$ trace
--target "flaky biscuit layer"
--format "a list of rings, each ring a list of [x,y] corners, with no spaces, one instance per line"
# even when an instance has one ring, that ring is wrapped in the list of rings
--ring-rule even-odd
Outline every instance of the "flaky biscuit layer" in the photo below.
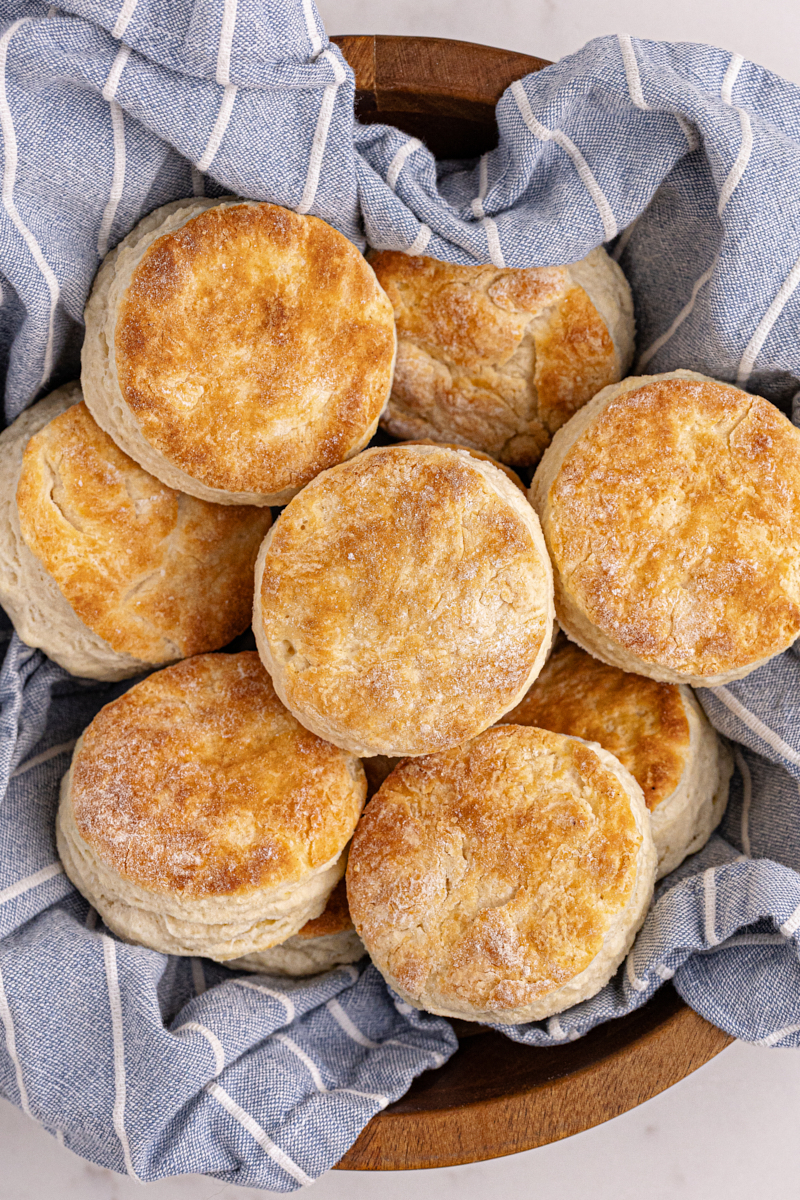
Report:
[[[292,976],[305,976],[322,972],[335,966],[356,962],[366,954],[366,949],[354,929],[347,904],[345,881],[343,877],[330,896],[324,912],[317,918],[306,923],[297,935],[278,945],[263,951],[228,962],[230,968]]]
[[[56,662],[74,675],[110,681],[131,677],[148,669],[148,663],[116,650],[81,620],[43,563],[29,548],[21,530],[17,500],[17,491],[24,452],[30,438],[60,414],[80,402],[81,394],[78,384],[67,384],[24,412],[0,434],[0,601],[11,619],[19,636],[27,645],[41,649]]]
[[[23,540],[65,597],[76,616],[118,654],[136,660],[134,670],[142,671],[142,664],[159,665],[224,645],[248,627],[251,604],[253,567],[259,546],[272,521],[268,509],[214,505],[168,488],[122,452],[92,418],[75,384],[71,393],[75,403],[32,433],[21,456],[16,493],[17,516]]]
[[[59,845],[66,872],[116,932],[166,953],[200,954],[224,960],[269,947],[298,933],[306,922],[319,916],[344,868],[344,852],[364,802],[367,785],[359,761],[309,733],[280,704],[256,653],[199,656],[154,674],[99,712],[76,748],[59,811]]]

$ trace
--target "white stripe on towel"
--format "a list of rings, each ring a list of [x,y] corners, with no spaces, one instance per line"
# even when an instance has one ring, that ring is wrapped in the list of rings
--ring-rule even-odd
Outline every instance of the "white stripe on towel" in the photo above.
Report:
[[[712,946],[718,945],[720,940],[716,932],[716,895],[715,868],[711,867],[704,872],[703,878],[704,898],[704,913],[705,935],[707,942]]]
[[[316,1064],[296,1042],[286,1034],[279,1033],[274,1035],[276,1040],[280,1042],[284,1045],[301,1061],[308,1071],[316,1088],[320,1092],[327,1092],[328,1090],[323,1080],[319,1069]]]
[[[218,50],[216,73],[216,81],[220,86],[227,87],[230,83],[230,67],[233,35],[235,27],[237,8],[237,0],[224,0],[224,6]]]
[[[792,937],[796,931],[800,928],[800,905],[797,908],[787,920],[787,921],[780,926],[780,932],[787,938]]]
[[[122,39],[127,29],[137,4],[138,0],[125,0],[112,30],[112,36],[118,39]]]
[[[753,140],[751,123],[748,114],[741,109],[736,109],[739,115],[742,134],[739,152],[720,193],[717,215],[721,216],[735,189],[742,177],[751,156]],[[699,277],[693,286],[689,301],[677,315],[665,333],[661,335],[639,357],[636,369],[639,373],[661,348],[670,340],[694,309],[698,294],[712,276],[717,261],[716,256],[711,266]],[[721,98],[726,105],[732,107],[732,90],[742,63],[741,56],[733,55],[721,88]],[[678,118],[690,143],[690,149],[696,149],[696,139],[693,132],[683,119]]]
[[[649,106],[644,99],[640,73],[632,41],[630,35],[619,34],[618,39],[625,68],[629,92],[633,104],[642,110],[649,110]],[[680,114],[674,114],[676,120],[685,136],[690,152],[694,151],[698,144],[698,138],[696,132],[687,120]]]
[[[718,213],[721,216],[736,187],[744,173],[752,151],[753,139],[752,127],[749,116],[746,111],[733,105],[732,93],[744,58],[737,53],[732,56],[721,87],[721,98],[727,106],[735,109],[739,116],[741,131],[741,139],[739,152],[720,193]]]
[[[368,1093],[347,1087],[340,1087],[332,1090],[334,1094],[346,1093],[377,1102],[381,1108],[385,1108],[391,1101],[390,1097],[380,1094]],[[436,1063],[438,1067],[442,1063]]]
[[[800,282],[800,258],[792,268],[754,333],[744,352],[738,368],[736,383],[740,386],[744,386],[749,378],[757,357],[780,314]]]
[[[124,1116],[126,1097],[126,1080],[122,1007],[118,975],[115,942],[107,935],[103,934],[102,939],[112,1027],[113,1052],[115,1087],[115,1097],[112,1115],[114,1128],[122,1147],[126,1170],[133,1179],[139,1179],[133,1166],[129,1144],[124,1122]]]
[[[122,45],[117,54],[102,92],[103,97],[109,103],[113,134],[114,162],[110,193],[103,215],[97,243],[98,255],[102,258],[107,254],[110,234],[124,186],[126,166],[126,154],[123,111],[114,98],[123,72],[131,52],[127,46]]]
[[[647,986],[646,982],[640,979],[636,974],[634,962],[634,952],[632,948],[626,959],[626,975],[631,986],[637,993],[646,990]]]
[[[753,144],[753,133],[749,116],[745,110],[740,108],[736,110],[739,116],[741,129],[741,143],[737,157],[721,190],[718,208],[718,215],[721,216],[735,189],[744,174],[751,155]]]
[[[696,130],[693,127],[682,115],[676,113],[676,118],[687,140],[689,152],[695,151],[699,144],[699,137]]]
[[[103,98],[107,101],[111,101],[115,97],[121,77],[131,53],[130,48],[126,45],[121,45],[112,64],[106,83],[102,90]]]
[[[431,229],[425,224],[421,223],[420,228],[414,241],[405,251],[409,256],[416,256],[424,254],[432,235]]]
[[[77,739],[72,739],[71,741],[59,744],[48,749],[36,755],[17,766],[11,774],[10,778],[15,778],[25,773],[29,770],[73,749],[76,743]]]
[[[787,1026],[759,1040],[756,1044],[770,1047],[775,1045],[785,1037],[800,1030],[800,1025],[795,1025]]]
[[[289,997],[264,985],[253,980],[239,978],[233,981],[236,985],[267,995],[283,1004],[286,1012],[286,1022],[290,1023],[295,1019],[296,1013],[295,1006]]]
[[[346,79],[346,74],[338,60],[330,50],[325,50],[322,56],[328,60],[332,66],[334,74],[334,82],[327,85],[324,90],[310,153],[304,190],[299,204],[295,210],[301,215],[310,211],[316,196],[328,134],[338,88]]]
[[[0,905],[24,894],[48,880],[64,873],[60,862],[52,864],[6,888],[0,892]]]
[[[796,765],[800,767],[800,754],[796,751],[759,718],[748,710],[723,685],[711,689],[714,695],[718,697],[729,710],[743,722],[746,726],[783,757],[787,758]]]
[[[18,151],[13,121],[7,98],[5,81],[8,49],[11,39],[18,28],[31,18],[21,18],[14,22],[0,39],[0,125],[4,142],[5,158],[2,188],[2,199],[10,218],[25,242],[46,282],[50,296],[50,305],[48,329],[40,386],[44,384],[52,371],[54,347],[54,316],[60,293],[59,283],[54,272],[45,259],[37,240],[21,219],[14,200],[14,192],[18,159]]]
[[[387,171],[386,181],[391,190],[395,191],[397,182],[400,174],[407,159],[418,149],[422,146],[422,142],[417,138],[411,138],[401,146],[394,156]]]
[[[197,165],[198,172],[202,173],[208,170],[218,150],[230,119],[237,90],[236,86],[228,84],[224,89],[223,96],[217,117],[204,152]]]
[[[693,286],[689,301],[677,315],[665,333],[659,336],[640,357],[636,369],[638,374],[652,358],[672,337],[677,330],[684,322],[694,309],[698,294],[711,277],[716,263],[716,258],[711,267],[698,278]]]
[[[699,951],[703,954],[710,954],[742,946],[786,945],[786,940],[779,934],[748,934],[734,935],[715,946]]]
[[[282,1150],[271,1140],[264,1129],[217,1083],[208,1083],[205,1089],[254,1139],[277,1165],[303,1186],[310,1186],[314,1181]]]
[[[238,88],[230,82],[230,64],[232,43],[236,18],[237,0],[225,0],[219,41],[216,72],[216,83],[223,87],[223,96],[216,119],[203,154],[196,165],[196,170],[201,173],[207,171],[216,155],[229,122]]]
[[[322,49],[322,41],[317,26],[312,0],[303,0],[303,11],[307,30],[311,46],[311,54],[312,60],[317,58]]]
[[[339,1087],[329,1090],[324,1083],[319,1069],[316,1064],[297,1043],[286,1034],[279,1033],[275,1035],[276,1039],[286,1046],[305,1066],[309,1072],[316,1088],[320,1093],[333,1094],[346,1093],[377,1102],[381,1108],[385,1108],[390,1102],[390,1098],[381,1094],[370,1093],[347,1087]]]
[[[597,207],[604,229],[604,240],[608,241],[617,235],[618,228],[609,203],[580,151],[566,134],[546,128],[534,116],[521,81],[517,80],[510,86],[521,115],[528,129],[539,139],[545,141],[552,140],[566,152],[572,161],[581,180],[589,192]]]
[[[368,1038],[353,1022],[336,999],[332,999],[327,1002],[326,1006],[336,1022],[349,1037],[358,1044],[366,1048],[373,1049],[377,1048],[381,1043],[377,1043]]]
[[[742,54],[734,53],[731,56],[721,87],[721,97],[724,103],[729,106],[733,107],[732,97],[732,93],[740,70],[744,60]]]
[[[751,849],[749,829],[749,821],[752,798],[752,778],[749,768],[739,747],[737,745],[734,749],[734,755],[736,763],[742,778],[743,796],[740,829],[740,838],[744,855],[749,858],[751,854]]]
[[[196,1021],[188,1021],[174,1029],[173,1033],[178,1034],[184,1031],[198,1032],[210,1045],[214,1055],[215,1062],[214,1079],[220,1075],[225,1066],[225,1051],[218,1037],[207,1027]]]
[[[0,972],[0,1016],[5,1032],[6,1048],[14,1066],[19,1094],[21,1107],[28,1117],[32,1117],[27,1092],[17,1051],[14,1025],[3,982],[2,972]]]
[[[637,60],[630,35],[619,34],[618,39],[625,69],[629,92],[632,102],[638,108],[646,111],[649,107],[643,99],[642,85]]]
[[[488,190],[488,168],[487,157],[485,153],[480,159],[479,170],[479,195],[472,200],[471,205],[474,215],[482,222],[487,240],[487,247],[492,264],[502,269],[506,266],[500,242],[498,229],[495,221],[491,218],[486,216],[483,203]]]

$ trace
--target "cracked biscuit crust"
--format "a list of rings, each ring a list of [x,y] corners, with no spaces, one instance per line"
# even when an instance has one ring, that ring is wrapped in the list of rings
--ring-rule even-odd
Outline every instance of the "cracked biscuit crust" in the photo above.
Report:
[[[119,878],[154,893],[194,900],[247,897],[259,891],[285,890],[310,880],[339,858],[354,830],[365,799],[366,782],[358,759],[310,734],[283,708],[255,651],[232,655],[204,654],[153,674],[100,711],[87,729],[72,763],[69,800],[77,832],[96,857]]]
[[[74,403],[31,436],[24,451],[16,494],[21,536],[53,579],[79,619],[118,653],[140,660],[138,666],[164,663],[224,645],[249,625],[253,570],[258,548],[271,523],[269,509],[214,505],[169,489],[123,453],[93,419],[84,403]]]
[[[530,494],[541,519],[554,567],[558,621],[572,639],[609,664],[668,682],[714,685],[745,675],[791,645],[800,631],[800,433],[771,403],[733,387],[689,372],[634,378],[601,393],[556,436],[535,477]]]
[[[95,417],[135,459],[169,485],[209,500],[226,503],[283,504],[319,472],[357,453],[371,438],[389,393],[395,353],[393,309],[365,259],[347,238],[318,218],[298,215],[274,204],[228,200],[177,201],[147,216],[102,264],[87,307],[83,359],[85,396]]]
[[[522,702],[503,719],[504,723],[536,726],[596,742],[615,756],[640,784],[650,813],[652,832],[658,856],[657,880],[672,871],[687,855],[701,849],[724,814],[732,765],[731,753],[717,736],[688,686],[662,683],[606,665],[568,641],[562,634],[549,660]]]
[[[354,923],[373,960],[392,987],[414,1006],[444,1015],[480,1021],[519,1023],[548,1016],[596,993],[614,973],[643,919],[652,894],[656,857],[641,789],[618,761],[598,746],[536,728],[497,726],[457,749],[405,762],[396,768],[369,804],[354,837],[347,868],[348,901]]]
[[[264,543],[258,559],[253,624],[259,650],[284,703],[310,730],[360,755],[417,755],[456,745],[494,723],[520,699],[542,666],[552,635],[551,571],[535,513],[524,497],[497,467],[462,452],[434,446],[374,448],[318,477],[283,512]]]
[[[544,668],[521,703],[503,718],[503,723],[535,726],[598,743],[620,760],[640,785],[651,812],[677,790],[689,756],[691,740],[690,727],[680,686],[661,683],[608,666],[569,642],[562,634]]]
[[[520,269],[454,265],[392,251],[372,252],[368,258],[394,306],[398,337],[398,353],[391,396],[382,424],[394,437],[431,438],[440,443],[454,442],[483,451],[514,467],[535,466],[555,431],[601,388],[621,378],[629,364],[633,346],[633,313],[629,287],[617,265],[600,248],[580,263],[568,266]]]

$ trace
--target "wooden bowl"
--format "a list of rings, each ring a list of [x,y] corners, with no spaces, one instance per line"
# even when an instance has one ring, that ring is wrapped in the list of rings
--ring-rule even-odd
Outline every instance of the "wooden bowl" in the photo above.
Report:
[[[628,1111],[682,1079],[719,1053],[734,1040],[687,1008],[670,985],[665,985],[646,1006],[626,1017],[603,1024],[578,1041],[544,1050],[518,1045],[499,1033],[456,1022],[460,1048],[443,1068],[419,1076],[405,1096],[372,1119],[337,1167],[341,1170],[398,1170],[450,1166],[503,1156],[560,1140]],[[376,36],[334,37],[356,74],[356,114],[363,123],[388,123],[422,139],[439,158],[475,157],[496,145],[495,104],[509,83],[546,65],[547,61],[508,51],[445,39]]]

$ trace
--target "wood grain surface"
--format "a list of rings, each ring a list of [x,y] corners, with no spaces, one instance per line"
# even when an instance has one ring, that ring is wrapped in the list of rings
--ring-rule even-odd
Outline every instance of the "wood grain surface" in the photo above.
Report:
[[[401,1170],[450,1166],[500,1157],[554,1142],[616,1117],[658,1094],[710,1060],[734,1040],[686,1007],[670,985],[665,985],[646,1006],[624,1018],[606,1023],[574,1043],[541,1049],[519,1045],[494,1030],[460,1040],[458,1051],[443,1068],[420,1075],[406,1096],[372,1119],[336,1169],[367,1170]]]
[[[494,108],[503,91],[515,80],[548,65],[547,61],[518,53],[446,39],[379,36],[345,36],[333,38],[356,73],[356,114],[361,122],[393,124],[422,139],[438,158],[472,157],[483,153],[498,143]]]
[[[450,1166],[503,1156],[557,1141],[620,1115],[676,1083],[714,1057],[733,1040],[686,1007],[671,986],[666,984],[647,1005],[626,1017],[603,1024],[579,1040],[543,1050],[519,1045],[500,1033],[458,1022],[459,1049],[444,1067],[420,1075],[405,1096],[373,1119],[338,1165],[339,1170],[400,1170]],[[377,36],[333,37],[357,75],[356,114],[363,123],[390,123],[423,140],[438,158],[474,157],[497,145],[494,105],[510,82],[547,65],[546,61],[513,52],[443,39]]]

